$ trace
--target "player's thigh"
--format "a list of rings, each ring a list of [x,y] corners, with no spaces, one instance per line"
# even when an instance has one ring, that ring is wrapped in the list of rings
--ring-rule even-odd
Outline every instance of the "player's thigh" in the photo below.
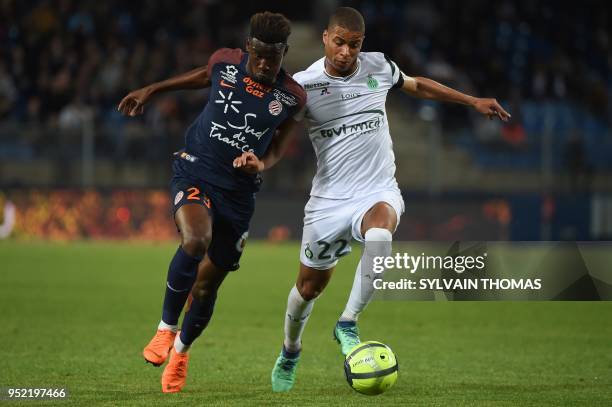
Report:
[[[300,268],[296,284],[298,290],[303,299],[308,301],[317,297],[321,294],[327,285],[335,268],[333,267],[326,269],[316,269],[300,263]]]
[[[394,232],[398,221],[398,217],[396,212],[391,205],[385,202],[377,202],[366,212],[362,220],[360,232],[363,237],[367,230],[373,228],[381,228],[386,229],[393,233]]]
[[[314,220],[306,222],[303,228],[302,242],[300,256],[300,261],[304,266],[319,270],[326,270],[335,267],[340,257],[350,253],[351,249],[350,244],[351,235],[350,222],[350,218],[340,211],[330,210],[326,215]]]
[[[212,234],[212,220],[209,212],[207,208],[199,205],[191,204],[189,205],[185,205],[178,209],[175,215],[175,221],[183,240],[188,240],[193,237],[206,240],[210,242]]]
[[[233,219],[216,214],[213,224],[213,231],[211,243],[207,255],[215,266],[223,270],[230,271],[236,271],[240,266],[240,260],[248,237],[249,219]]]
[[[181,241],[183,248],[191,255],[196,256],[203,255],[211,241],[212,233],[212,220],[210,212],[210,200],[204,191],[202,186],[190,180],[183,178],[175,177],[172,182],[171,189],[173,200],[173,209],[175,222],[181,236]]]
[[[399,190],[388,190],[360,198],[360,202],[356,205],[357,209],[354,213],[352,219],[352,236],[358,241],[363,242],[365,233],[369,228],[383,228],[387,229],[393,233],[399,224],[400,218],[404,211],[404,202]]]

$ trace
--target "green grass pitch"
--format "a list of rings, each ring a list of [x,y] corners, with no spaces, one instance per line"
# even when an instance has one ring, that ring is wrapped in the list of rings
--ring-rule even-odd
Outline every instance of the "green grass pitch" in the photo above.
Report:
[[[272,394],[269,373],[280,349],[283,333],[282,326],[287,294],[294,281],[298,266],[298,247],[295,243],[279,245],[249,242],[239,271],[229,276],[222,287],[213,320],[192,350],[188,381],[182,394],[161,394],[161,369],[145,364],[140,352],[155,331],[160,315],[166,268],[177,245],[145,243],[30,243],[0,242],[0,336],[1,340],[0,387],[67,387],[71,396],[62,402],[40,401],[36,404],[109,405],[436,405],[531,406],[612,405],[612,302],[373,302],[359,320],[363,340],[379,340],[393,347],[401,367],[396,385],[384,395],[371,397],[356,394],[344,381],[340,351],[331,336],[333,326],[346,301],[358,258],[357,250],[341,262],[327,290],[317,302],[304,336],[304,350],[294,390],[287,394]]]

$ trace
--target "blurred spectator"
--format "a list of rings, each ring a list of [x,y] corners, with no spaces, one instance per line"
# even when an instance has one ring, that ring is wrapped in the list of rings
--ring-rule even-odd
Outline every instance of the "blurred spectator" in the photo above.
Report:
[[[591,180],[592,170],[587,161],[586,153],[582,137],[579,134],[573,133],[566,143],[564,153],[564,160],[569,181],[569,187],[571,191],[574,191],[589,188]]]
[[[80,110],[85,106],[91,109],[96,127],[96,156],[114,159],[130,158],[152,161],[166,159],[173,148],[179,147],[184,129],[203,107],[203,92],[172,94],[151,104],[144,118],[128,120],[115,114],[116,104],[127,91],[206,63],[211,52],[220,46],[243,47],[244,26],[253,12],[271,8],[312,24],[319,4],[322,10],[333,10],[334,0],[321,0],[313,5],[308,2],[272,2],[234,3],[217,0],[189,0],[178,4],[169,0],[134,2],[111,0],[100,2],[65,0],[2,0],[0,7],[0,128],[7,128],[6,123],[18,123],[30,136],[18,138],[30,144],[19,146],[22,157],[36,154],[49,157],[56,153],[59,141],[52,139],[59,129],[76,128]],[[358,0],[341,2],[360,9],[366,18],[367,32],[364,49],[387,52],[410,76],[429,76],[469,93],[496,97],[505,103],[515,94],[517,106],[533,99],[539,103],[553,101],[567,104],[575,117],[585,109],[610,131],[612,76],[611,18],[609,8],[596,2],[591,3],[503,0],[495,4],[481,0],[441,1]],[[463,129],[474,131],[484,140],[501,139],[514,146],[521,145],[531,129],[519,122],[497,127],[474,118],[461,106],[444,105],[440,108],[442,125],[447,133]],[[16,142],[0,133],[0,147],[8,151]],[[75,144],[70,147],[78,154],[81,145]]]
[[[17,98],[17,91],[16,87],[12,78],[8,73],[3,63],[0,63],[0,119],[9,114],[13,108],[15,102]]]
[[[91,119],[91,110],[84,104],[80,98],[75,97],[71,102],[63,107],[59,113],[58,122],[59,128],[62,132],[74,134],[79,134],[86,120]]]

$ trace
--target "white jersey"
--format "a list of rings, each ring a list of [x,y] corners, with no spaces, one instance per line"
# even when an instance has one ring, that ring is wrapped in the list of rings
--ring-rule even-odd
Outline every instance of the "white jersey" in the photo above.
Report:
[[[335,199],[343,199],[384,190],[396,189],[394,156],[385,107],[386,97],[389,90],[395,86],[400,86],[403,82],[400,71],[394,62],[381,53],[375,52],[361,52],[358,58],[356,72],[346,77],[333,77],[325,71],[324,62],[325,58],[321,58],[304,71],[297,73],[292,77],[307,91],[307,100],[305,116],[310,122],[309,135],[317,157],[317,171],[313,181],[311,196]]]

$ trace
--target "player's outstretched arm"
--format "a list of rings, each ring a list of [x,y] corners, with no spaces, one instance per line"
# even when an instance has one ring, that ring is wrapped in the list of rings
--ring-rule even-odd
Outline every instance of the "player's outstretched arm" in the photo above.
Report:
[[[253,152],[247,152],[234,159],[233,166],[239,168],[248,173],[254,174],[270,168],[276,164],[282,157],[292,137],[302,129],[301,123],[292,118],[288,118],[279,127],[264,155],[259,159]]]
[[[503,109],[496,99],[492,98],[479,98],[468,95],[443,85],[433,80],[422,77],[410,77],[402,74],[404,81],[401,89],[414,96],[421,98],[445,102],[449,102],[463,104],[471,106],[480,113],[486,115],[490,118],[497,117],[503,121],[507,121],[512,116]]]
[[[155,94],[173,90],[194,89],[204,88],[210,86],[210,80],[208,76],[207,67],[204,66],[174,77],[168,79],[163,81],[157,82],[137,90],[131,92],[121,100],[117,108],[123,115],[135,116],[143,113],[144,106],[151,97]]]

